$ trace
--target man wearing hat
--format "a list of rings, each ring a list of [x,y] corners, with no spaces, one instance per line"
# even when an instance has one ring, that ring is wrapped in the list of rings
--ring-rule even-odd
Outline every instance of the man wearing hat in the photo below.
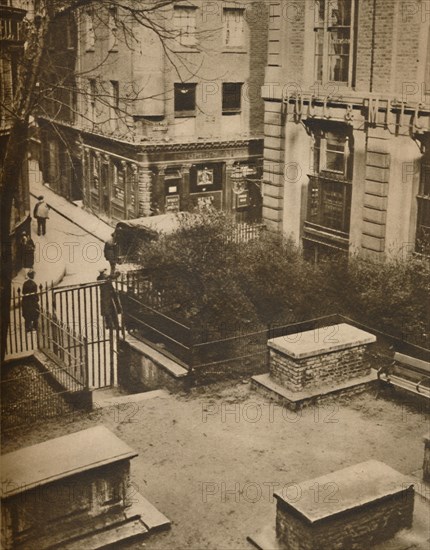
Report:
[[[37,232],[39,236],[46,234],[46,221],[49,217],[49,212],[50,208],[46,203],[43,196],[39,196],[38,201],[35,206],[33,214],[37,221]]]
[[[30,270],[27,274],[28,279],[24,282],[22,292],[22,315],[25,321],[25,325],[26,333],[37,329],[38,321],[40,315],[38,290],[37,285],[34,280],[35,274],[34,270]]]

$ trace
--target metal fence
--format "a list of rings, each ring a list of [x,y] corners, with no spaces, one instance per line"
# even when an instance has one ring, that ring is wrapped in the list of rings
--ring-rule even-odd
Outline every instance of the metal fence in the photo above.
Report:
[[[5,364],[2,369],[0,386],[1,396],[1,407],[2,419],[1,428],[2,432],[25,426],[37,421],[71,413],[75,410],[73,405],[69,400],[70,392],[59,385],[56,380],[61,378],[64,372],[62,367],[57,366],[45,371],[41,366],[30,359],[26,359],[16,363]]]
[[[250,241],[259,238],[264,230],[266,229],[266,225],[259,223],[239,223],[234,226],[233,231],[232,242],[238,244]]]
[[[38,348],[57,365],[60,369],[53,369],[53,375],[59,384],[64,388],[72,392],[88,389],[88,382],[89,378],[88,371],[89,366],[88,361],[88,347],[86,338],[78,334],[51,313],[41,309],[39,324],[37,333],[38,339]]]

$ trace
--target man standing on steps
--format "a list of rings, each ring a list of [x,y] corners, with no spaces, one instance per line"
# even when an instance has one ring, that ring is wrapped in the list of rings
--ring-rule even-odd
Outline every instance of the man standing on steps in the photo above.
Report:
[[[104,253],[105,259],[109,262],[111,270],[111,275],[114,275],[117,262],[118,262],[118,254],[117,245],[114,232],[111,236],[106,242],[104,246]]]
[[[33,214],[37,221],[37,232],[39,236],[46,234],[46,221],[49,217],[49,212],[50,208],[46,203],[43,196],[39,196],[37,204],[35,206]]]
[[[37,285],[34,280],[35,274],[34,270],[30,270],[27,275],[28,279],[24,282],[22,292],[22,315],[25,321],[25,327],[26,333],[37,329],[38,321],[40,315],[38,290]]]

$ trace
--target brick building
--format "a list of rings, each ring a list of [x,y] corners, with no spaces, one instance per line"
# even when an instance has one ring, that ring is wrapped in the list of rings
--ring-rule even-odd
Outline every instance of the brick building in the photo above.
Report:
[[[13,105],[14,97],[18,84],[20,65],[20,61],[24,46],[23,20],[33,3],[29,0],[0,0],[0,166],[2,165],[13,118]],[[19,174],[16,174],[16,193],[13,206],[10,228],[10,234],[12,242],[12,267],[15,275],[21,267],[20,242],[23,231],[30,232],[30,210],[28,180],[28,165],[25,161]],[[28,152],[31,154],[31,147]]]
[[[302,0],[294,2],[270,1],[268,59],[263,95],[265,103],[265,132],[263,206],[263,218],[268,227],[291,236],[311,259],[334,251],[384,259],[402,252],[430,253],[430,5],[424,0],[407,3],[397,0]]]
[[[42,128],[44,179],[55,190],[71,200],[80,200],[97,215],[114,220],[129,219],[172,211],[187,210],[204,203],[235,212],[239,221],[252,221],[261,217],[261,185],[263,148],[264,110],[260,92],[264,79],[267,45],[267,13],[264,0],[239,2],[194,0],[168,6],[155,14],[161,27],[165,28],[163,41],[151,30],[139,24],[113,3],[104,10],[85,9],[72,19],[68,17],[54,28],[47,65],[60,84],[46,114],[39,121]]]

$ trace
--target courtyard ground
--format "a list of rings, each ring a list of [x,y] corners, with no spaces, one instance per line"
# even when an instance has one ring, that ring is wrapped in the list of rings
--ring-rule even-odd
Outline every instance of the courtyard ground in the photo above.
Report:
[[[10,431],[4,436],[3,453],[102,423],[140,453],[132,462],[132,475],[129,496],[138,490],[172,521],[171,530],[142,541],[128,544],[127,548],[148,548],[156,550],[251,549],[246,537],[275,519],[274,490],[280,490],[292,500],[299,498],[302,491],[309,490],[304,481],[368,459],[381,460],[406,475],[422,468],[423,456],[422,436],[429,428],[429,415],[418,405],[409,403],[407,399],[373,392],[347,399],[337,400],[320,408],[311,407],[298,414],[283,409],[250,390],[249,384],[239,382],[196,388],[187,394],[172,394],[122,406],[47,421],[16,433]],[[316,499],[342,498],[342,488],[321,488]]]

